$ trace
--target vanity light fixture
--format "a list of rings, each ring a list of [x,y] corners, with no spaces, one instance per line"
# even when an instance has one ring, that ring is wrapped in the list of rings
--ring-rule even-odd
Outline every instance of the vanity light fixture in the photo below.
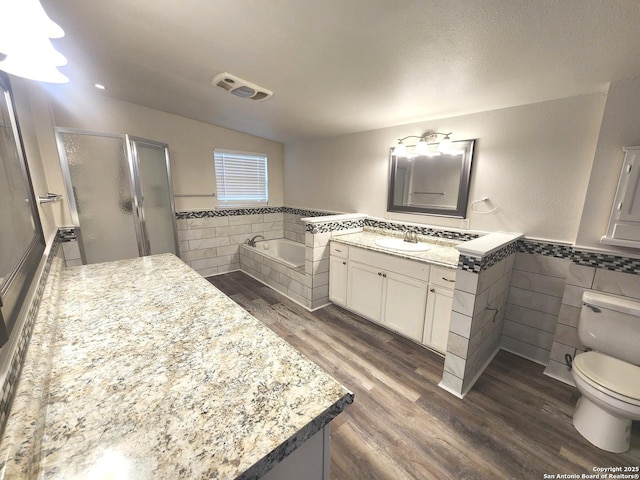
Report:
[[[443,154],[457,154],[458,152],[453,147],[452,141],[450,138],[451,132],[447,133],[435,132],[428,132],[421,136],[413,135],[407,136],[398,140],[398,144],[394,148],[392,154],[397,157],[433,156],[437,156]],[[406,146],[403,141],[410,138],[418,138],[419,140],[417,144],[413,146],[414,148],[412,153],[409,153]],[[435,143],[438,135],[443,135],[444,137],[439,143],[437,149],[433,150],[429,146]]]

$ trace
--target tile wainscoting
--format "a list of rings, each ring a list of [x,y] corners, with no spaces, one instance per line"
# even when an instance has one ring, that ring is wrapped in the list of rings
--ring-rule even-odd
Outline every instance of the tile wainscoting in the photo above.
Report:
[[[521,240],[518,245],[508,296],[501,342],[502,348],[541,364],[547,365],[558,320],[561,300],[564,292],[566,275],[570,264],[570,247],[565,245],[556,245],[563,248],[552,249],[550,244],[543,245],[525,240]]]
[[[502,348],[546,366],[545,374],[564,382],[573,385],[571,373],[565,362],[565,354],[573,356],[584,350],[577,336],[577,330],[582,294],[585,290],[593,290],[640,300],[640,259],[582,250],[572,245],[525,239],[518,241],[516,257],[510,284],[501,343]]]
[[[240,268],[239,246],[255,235],[263,235],[266,239],[285,238],[301,243],[305,243],[305,225],[300,218],[329,215],[333,212],[314,211],[287,207],[264,207],[262,208],[248,208],[190,211],[176,212],[180,257],[196,271],[205,277],[241,269]]]
[[[461,254],[459,260],[453,302],[449,334],[442,381],[440,386],[461,398],[468,392],[501,347],[501,334],[503,327],[505,307],[515,255],[517,240],[481,258]]]

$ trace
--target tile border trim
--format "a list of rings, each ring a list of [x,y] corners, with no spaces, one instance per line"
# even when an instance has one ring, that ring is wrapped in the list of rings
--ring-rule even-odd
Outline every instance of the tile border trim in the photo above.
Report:
[[[365,226],[401,232],[408,231],[413,231],[420,235],[453,240],[464,241],[472,240],[480,237],[482,235],[469,232],[463,232],[448,230],[445,228],[440,229],[427,226],[409,225],[405,223],[385,220],[380,220],[367,218],[363,220]]]
[[[336,231],[342,231],[357,228],[362,228],[366,225],[364,219],[359,219],[357,220],[349,220],[335,221],[323,223],[307,223],[305,228],[307,233],[315,234],[326,233]]]
[[[236,208],[212,210],[201,210],[177,211],[175,215],[176,220],[185,219],[193,219],[214,217],[237,216],[276,213],[288,213],[298,215],[305,217],[312,217],[332,215],[336,212],[331,212],[314,210],[310,210],[281,206],[279,207]]]
[[[640,275],[640,259],[626,257],[610,254],[589,252],[573,248],[571,258],[573,264],[592,267],[618,272],[639,275]]]
[[[458,269],[474,273],[479,273],[490,268],[494,265],[513,254],[517,252],[517,245],[519,241],[511,243],[500,249],[484,257],[480,258],[470,256],[462,254],[459,255]]]
[[[567,244],[563,244],[533,240],[522,239],[518,241],[518,252],[542,255],[568,259],[573,263],[577,265],[593,267],[618,272],[640,275],[640,259],[623,256],[610,253],[587,251]]]

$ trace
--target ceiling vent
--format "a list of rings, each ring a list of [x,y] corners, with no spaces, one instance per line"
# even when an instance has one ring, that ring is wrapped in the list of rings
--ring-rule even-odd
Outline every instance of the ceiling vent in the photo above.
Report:
[[[224,72],[215,76],[212,80],[212,84],[222,88],[234,95],[240,97],[258,101],[270,98],[273,94],[273,92],[265,88],[226,72]]]

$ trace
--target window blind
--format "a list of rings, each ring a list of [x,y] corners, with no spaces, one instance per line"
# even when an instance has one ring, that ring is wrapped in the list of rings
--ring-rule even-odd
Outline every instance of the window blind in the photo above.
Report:
[[[267,156],[263,154],[215,149],[214,153],[217,195],[219,205],[224,206],[256,204],[266,204],[268,200],[267,161]]]

